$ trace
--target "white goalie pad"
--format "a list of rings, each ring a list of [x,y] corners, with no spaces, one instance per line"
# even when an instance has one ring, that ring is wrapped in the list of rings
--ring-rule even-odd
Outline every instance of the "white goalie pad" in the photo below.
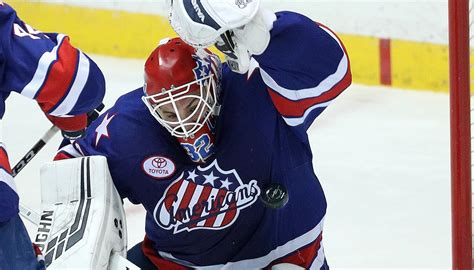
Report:
[[[35,242],[40,248],[44,256],[46,265],[49,269],[117,269],[117,264],[113,258],[117,255],[126,256],[127,248],[127,234],[125,216],[121,200],[114,186],[110,175],[105,157],[94,156],[57,161],[46,164],[41,170],[41,181],[42,213],[36,236]]]

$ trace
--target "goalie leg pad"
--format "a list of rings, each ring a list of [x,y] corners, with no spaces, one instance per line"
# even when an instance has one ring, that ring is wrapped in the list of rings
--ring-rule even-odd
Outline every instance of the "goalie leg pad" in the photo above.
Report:
[[[127,245],[127,234],[125,216],[121,200],[114,186],[110,175],[105,157],[96,156],[56,161],[45,165],[41,170],[42,213],[36,236],[35,242],[41,249],[45,257],[45,262],[48,269],[67,269],[71,267],[82,269],[107,269],[111,257],[116,254],[126,257]]]

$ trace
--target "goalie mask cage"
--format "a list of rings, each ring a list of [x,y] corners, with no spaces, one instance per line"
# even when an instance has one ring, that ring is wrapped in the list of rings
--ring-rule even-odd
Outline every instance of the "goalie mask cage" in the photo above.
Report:
[[[473,263],[472,236],[472,214],[471,171],[472,167],[471,160],[471,126],[470,76],[471,72],[470,59],[470,39],[473,39],[470,29],[473,25],[472,3],[474,0],[449,0],[449,51],[450,73],[450,107],[451,129],[451,193],[452,215],[452,265],[453,269],[467,270],[472,269]]]

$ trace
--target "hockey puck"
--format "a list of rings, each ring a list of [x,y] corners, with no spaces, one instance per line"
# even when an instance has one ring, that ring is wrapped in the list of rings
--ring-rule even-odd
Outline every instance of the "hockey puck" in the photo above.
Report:
[[[285,206],[289,199],[289,197],[288,193],[286,189],[283,185],[274,183],[266,186],[263,191],[261,196],[260,197],[261,200],[265,206],[270,208],[277,209]]]

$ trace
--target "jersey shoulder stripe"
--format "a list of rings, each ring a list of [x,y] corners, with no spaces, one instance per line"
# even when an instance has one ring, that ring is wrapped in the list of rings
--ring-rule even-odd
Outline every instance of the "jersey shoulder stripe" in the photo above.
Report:
[[[318,52],[310,53],[304,61],[313,60],[312,69],[315,73],[306,84],[311,84],[316,85],[311,87],[291,89],[282,85],[279,81],[283,83],[288,82],[288,78],[274,78],[264,68],[260,67],[260,73],[263,81],[268,86],[267,90],[277,110],[282,116],[287,124],[291,126],[297,126],[305,123],[308,118],[314,119],[315,115],[320,113],[326,107],[350,85],[352,81],[352,75],[350,69],[350,62],[345,47],[336,34],[323,25],[315,23],[319,30],[315,31],[313,39],[318,40],[320,38],[322,46]],[[321,55],[321,50],[328,50],[327,56]]]
[[[76,77],[79,59],[79,55],[78,50],[71,46],[67,38],[62,43],[58,50],[58,60],[52,63],[50,70],[43,85],[39,90],[36,99],[44,112],[49,113],[56,108],[67,94],[68,94]]]
[[[44,84],[47,78],[48,73],[52,64],[57,61],[58,55],[58,51],[63,42],[66,37],[65,35],[59,34],[56,37],[57,46],[56,44],[51,51],[44,52],[40,58],[35,72],[31,80],[20,92],[24,96],[33,99],[38,95],[38,93]]]
[[[55,108],[51,110],[50,114],[57,116],[66,115],[73,110],[75,106],[79,99],[80,95],[86,84],[89,76],[90,67],[90,63],[87,57],[83,53],[79,51],[79,59],[76,74],[69,91],[67,93],[63,98],[56,106]]]

